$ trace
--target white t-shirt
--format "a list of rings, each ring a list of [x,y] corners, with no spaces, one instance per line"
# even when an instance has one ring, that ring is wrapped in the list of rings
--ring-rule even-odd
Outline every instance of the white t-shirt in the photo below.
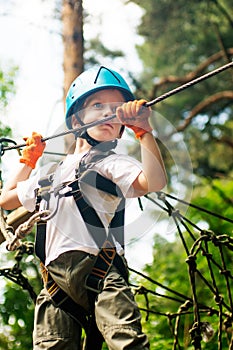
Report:
[[[96,255],[98,252],[98,247],[88,231],[72,195],[69,197],[64,197],[59,200],[57,212],[54,217],[47,221],[46,238],[46,258],[45,265],[47,265],[61,254],[67,251],[74,250],[81,250]],[[142,170],[141,163],[134,159],[126,155],[113,154],[96,163],[92,169],[116,183],[126,198],[133,197],[133,192],[132,184]],[[92,204],[103,223],[106,228],[113,217],[120,200],[120,198],[101,191],[92,186],[82,183],[81,188],[83,193]],[[35,210],[35,193],[37,188],[39,188],[38,181],[49,170],[47,165],[46,170],[42,169],[39,173],[25,181],[17,183],[17,191],[19,199],[23,206],[29,211]],[[75,178],[75,171],[83,154],[73,154],[67,156],[63,162],[57,167],[53,184],[54,187],[61,183],[74,180]],[[57,204],[57,199],[52,192],[49,206],[49,210],[53,211]],[[116,241],[117,252],[121,252],[121,247]],[[41,202],[41,209],[45,209],[45,203]],[[95,232],[98,234],[98,227]]]

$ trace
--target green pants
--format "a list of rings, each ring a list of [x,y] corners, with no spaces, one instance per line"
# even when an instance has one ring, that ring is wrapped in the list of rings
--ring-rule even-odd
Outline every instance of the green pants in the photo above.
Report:
[[[129,287],[116,268],[112,266],[110,271],[105,279],[103,290],[96,298],[94,308],[97,325],[104,338],[109,350],[148,350],[149,346],[147,336],[142,332],[141,325],[141,316],[133,295]],[[34,350],[50,349],[63,350],[81,350],[80,344],[81,330],[78,324],[63,311],[53,305],[47,291],[43,289],[38,297],[35,313],[35,321],[33,337],[34,345]],[[94,257],[86,253],[78,251],[72,251],[63,254],[49,265],[48,269],[53,279],[74,301],[82,306],[87,310],[91,310],[87,291],[84,285],[85,276],[90,272],[94,263]]]

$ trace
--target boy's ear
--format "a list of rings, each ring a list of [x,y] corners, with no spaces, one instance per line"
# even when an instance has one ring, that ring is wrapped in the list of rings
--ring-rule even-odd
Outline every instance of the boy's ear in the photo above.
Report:
[[[72,115],[71,118],[71,124],[73,129],[79,127],[80,125],[80,124],[76,117],[74,116],[76,115]]]

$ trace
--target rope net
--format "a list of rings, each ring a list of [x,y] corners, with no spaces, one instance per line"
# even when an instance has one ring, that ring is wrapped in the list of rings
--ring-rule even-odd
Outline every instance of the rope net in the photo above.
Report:
[[[157,274],[149,266],[145,269],[149,274],[139,272],[130,268],[136,282],[132,283],[139,306],[143,305],[140,309],[145,315],[145,321],[155,325],[154,328],[159,329],[159,324],[164,325],[164,319],[168,324],[166,337],[173,339],[171,343],[171,349],[202,349],[203,343],[209,349],[233,349],[232,326],[232,316],[233,304],[232,298],[233,276],[230,268],[232,261],[233,239],[229,234],[217,234],[210,230],[203,230],[172,206],[167,198],[178,199],[170,195],[161,192],[157,194],[158,200],[151,195],[146,195],[147,199],[151,201],[165,211],[174,220],[179,241],[175,248],[180,249],[180,259],[177,263],[178,276],[179,280],[174,289],[174,276],[163,278],[163,268],[159,260],[164,253],[163,262],[167,265],[164,270],[169,273],[169,249],[173,243],[169,243],[156,259],[157,263],[153,262],[153,267],[158,266]],[[191,206],[196,210],[215,217],[233,224],[233,220],[224,217],[217,213],[213,213],[203,208],[181,201],[184,204]],[[159,279],[152,279],[154,274]],[[180,282],[180,288],[176,287]]]
[[[155,334],[159,329],[166,330],[165,339],[171,339],[171,349],[175,350],[186,349],[202,349],[203,344],[209,342],[212,347],[203,347],[207,349],[233,349],[232,321],[233,301],[232,297],[233,277],[231,269],[233,245],[233,238],[228,234],[217,234],[210,230],[203,230],[184,215],[172,205],[170,199],[178,201],[208,215],[212,215],[233,224],[233,220],[224,217],[217,213],[213,213],[203,208],[185,202],[163,192],[144,196],[151,202],[165,212],[174,222],[179,240],[168,244],[168,250],[163,250],[158,254],[155,272],[150,266],[146,266],[144,272],[140,272],[130,267],[130,284],[135,293],[136,300],[142,312],[144,322],[150,325],[151,333]],[[0,275],[9,279],[28,291],[33,301],[37,298],[32,287],[20,268],[20,263],[24,254],[32,254],[32,244],[28,241],[17,246],[15,255],[16,263],[12,268],[0,269]],[[166,263],[166,275],[169,270],[169,248],[179,241],[178,249],[180,249],[180,259],[177,263],[176,275],[179,279],[174,287],[174,278],[171,271],[171,277],[164,278],[161,260]],[[9,229],[0,219],[1,231]],[[9,236],[12,242],[12,228]],[[180,284],[180,288],[176,287]]]

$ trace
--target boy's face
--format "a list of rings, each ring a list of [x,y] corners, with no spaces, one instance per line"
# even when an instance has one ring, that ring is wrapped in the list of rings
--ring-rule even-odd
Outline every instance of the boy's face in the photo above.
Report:
[[[84,103],[83,110],[79,112],[79,116],[84,123],[84,124],[103,119],[111,115],[114,115],[118,106],[122,105],[125,101],[124,97],[119,90],[113,89],[108,89],[104,90],[101,90],[89,96]],[[121,129],[122,125],[116,120],[118,119],[114,119],[105,123],[88,129],[88,133],[90,136],[98,141],[109,141],[121,137]],[[73,118],[73,129],[79,126],[78,122],[76,118]]]

